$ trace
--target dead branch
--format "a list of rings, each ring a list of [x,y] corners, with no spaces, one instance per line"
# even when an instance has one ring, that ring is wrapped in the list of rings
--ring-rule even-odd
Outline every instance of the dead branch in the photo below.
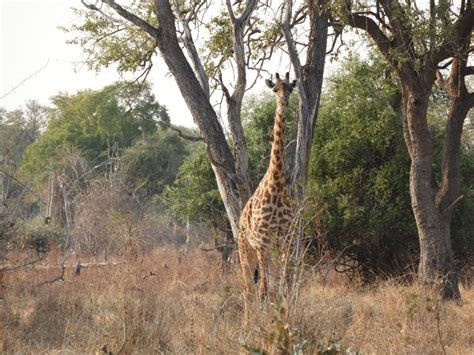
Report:
[[[151,271],[147,274],[143,275],[142,279],[144,280],[149,277],[156,276],[156,273],[155,273]]]
[[[9,272],[20,269],[24,267],[32,265],[43,260],[45,258],[43,257],[36,259],[33,260],[20,265],[14,266],[6,266],[0,270],[2,272]]]
[[[64,276],[65,271],[64,260],[61,264],[61,274],[51,279],[40,282],[34,285],[35,287],[42,286],[46,285],[51,284],[58,281],[65,281]]]
[[[159,124],[165,127],[169,128],[174,131],[177,132],[178,136],[184,139],[189,140],[194,142],[203,141],[203,139],[202,137],[189,135],[185,133],[182,132],[182,130],[176,127],[171,124],[160,122]]]

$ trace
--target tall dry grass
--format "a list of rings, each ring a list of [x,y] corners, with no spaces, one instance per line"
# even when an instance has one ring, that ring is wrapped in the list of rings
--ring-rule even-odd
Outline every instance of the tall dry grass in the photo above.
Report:
[[[45,267],[23,268],[6,274],[6,298],[0,301],[4,353],[21,354],[41,353],[56,354],[103,354],[107,351],[124,354],[150,354],[154,353],[197,354],[255,352],[312,354],[333,348],[335,353],[349,351],[372,354],[474,354],[474,289],[462,289],[463,307],[439,302],[435,293],[420,286],[403,286],[393,282],[380,282],[368,289],[347,286],[334,274],[323,286],[317,273],[304,272],[298,288],[298,297],[290,297],[284,293],[277,293],[272,302],[253,303],[249,329],[242,329],[243,302],[237,265],[233,265],[227,273],[223,273],[219,264],[220,255],[195,250],[183,256],[174,249],[159,249],[142,259],[113,265],[83,268],[79,276],[75,275],[73,266],[77,260],[67,259],[64,280],[48,284],[43,281],[54,279],[61,271],[57,264],[52,270]]]

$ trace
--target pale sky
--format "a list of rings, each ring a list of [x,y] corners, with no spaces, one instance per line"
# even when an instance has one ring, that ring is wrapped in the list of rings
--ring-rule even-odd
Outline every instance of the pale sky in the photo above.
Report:
[[[104,69],[98,74],[79,64],[83,57],[80,46],[66,44],[69,35],[58,29],[58,25],[66,27],[79,20],[71,10],[71,6],[79,8],[83,5],[77,0],[0,0],[0,98],[6,94],[19,84],[18,88],[0,100],[0,107],[12,110],[24,105],[26,100],[36,100],[45,105],[49,105],[49,98],[60,92],[74,93],[78,90],[87,88],[98,89],[121,78],[114,69]],[[172,77],[167,74],[166,66],[161,60],[155,59],[154,66],[149,78],[154,85],[154,92],[158,102],[167,107],[173,124],[194,126],[191,115]],[[39,73],[27,78],[44,67]]]

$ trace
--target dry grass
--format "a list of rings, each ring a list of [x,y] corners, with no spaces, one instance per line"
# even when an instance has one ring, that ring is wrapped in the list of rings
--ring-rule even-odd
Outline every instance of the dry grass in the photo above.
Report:
[[[314,354],[322,349],[321,343],[328,345],[334,340],[341,349],[370,354],[435,354],[474,354],[474,289],[462,289],[464,305],[441,304],[430,290],[417,286],[401,286],[391,282],[382,282],[369,289],[351,288],[336,280],[324,286],[317,282],[317,275],[304,275],[297,300],[292,304],[285,297],[277,299],[274,303],[254,304],[250,328],[247,332],[242,329],[243,302],[236,265],[225,275],[218,265],[219,256],[195,250],[179,259],[175,250],[162,249],[133,263],[83,269],[80,276],[74,276],[72,267],[66,268],[65,281],[41,285],[41,281],[53,278],[60,273],[60,268],[49,269],[39,268],[10,272],[6,274],[7,297],[0,301],[0,315],[2,319],[3,351],[7,353],[90,354],[103,353],[104,346],[114,354],[189,353],[234,353],[265,349],[271,353],[288,351]]]

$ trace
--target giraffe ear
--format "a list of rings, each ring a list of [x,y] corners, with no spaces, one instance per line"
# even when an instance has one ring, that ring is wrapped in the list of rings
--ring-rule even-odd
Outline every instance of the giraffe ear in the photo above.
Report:
[[[275,85],[271,79],[266,79],[265,81],[266,85],[270,88],[273,88]]]

